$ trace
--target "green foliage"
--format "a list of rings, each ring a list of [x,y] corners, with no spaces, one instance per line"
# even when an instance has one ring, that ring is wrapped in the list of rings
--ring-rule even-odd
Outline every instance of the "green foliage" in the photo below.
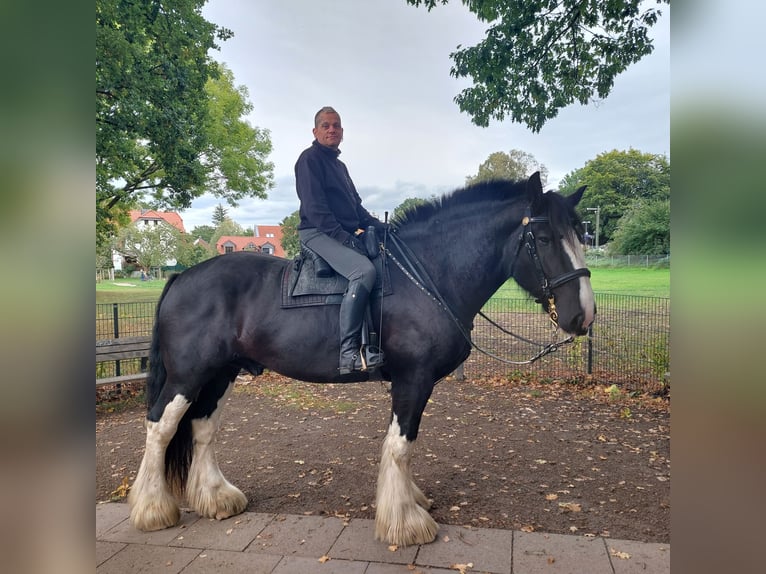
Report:
[[[423,204],[428,203],[428,200],[421,198],[414,197],[412,198],[407,198],[394,209],[392,213],[391,220],[393,222],[400,220],[406,212],[415,207]]]
[[[213,226],[218,227],[228,219],[228,210],[219,203],[215,208],[212,217]]]
[[[466,177],[466,186],[485,181],[500,179],[522,180],[528,178],[533,172],[540,171],[542,184],[546,185],[548,170],[544,165],[537,161],[533,155],[513,148],[509,153],[501,152],[494,152],[480,165],[477,175]]]
[[[670,200],[637,200],[628,212],[620,220],[609,249],[610,253],[621,254],[665,255],[670,253]]]
[[[240,225],[231,219],[227,217],[221,222],[217,226],[211,237],[210,242],[211,248],[215,250],[215,245],[222,236],[242,236],[253,235]]]
[[[297,210],[283,219],[280,223],[282,230],[282,235],[281,244],[286,254],[286,258],[294,258],[300,251],[300,242],[298,234],[297,227],[300,221],[299,210]]]
[[[96,0],[96,196],[97,242],[102,242],[126,223],[124,213],[147,193],[156,206],[177,210],[189,207],[193,199],[208,190],[232,203],[245,196],[264,197],[271,180],[272,165],[263,160],[272,148],[266,132],[251,128],[239,118],[251,109],[245,89],[233,87],[231,73],[208,58],[208,51],[218,47],[215,42],[231,37],[231,32],[207,21],[200,15],[204,0],[174,0],[170,2],[120,2],[116,0]]]
[[[249,94],[245,86],[235,87],[233,73],[220,63],[217,75],[208,79],[205,88],[208,98],[208,111],[206,129],[208,144],[201,157],[207,172],[204,191],[226,199],[230,205],[237,206],[237,201],[245,197],[266,198],[266,190],[273,186],[273,164],[265,160],[272,149],[269,131],[251,126],[244,118],[254,109],[248,99]]]
[[[595,98],[604,99],[610,93],[617,75],[654,50],[648,31],[659,19],[662,10],[640,0],[615,0],[585,3],[581,0],[530,0],[509,2],[501,0],[463,0],[463,4],[483,22],[491,23],[482,42],[473,47],[459,48],[450,55],[454,63],[450,73],[457,78],[470,77],[474,84],[454,98],[460,110],[469,114],[476,125],[486,127],[491,119],[502,121],[508,116],[512,121],[523,124],[536,133],[563,108],[575,102],[586,104]],[[447,4],[449,0],[406,0],[410,5],[426,7],[429,11],[439,3]],[[657,0],[656,4],[669,4],[671,0]]]
[[[180,236],[177,243],[176,254],[176,259],[178,264],[188,268],[214,256],[215,250],[199,244],[195,244],[195,237],[191,235],[186,234]]]
[[[164,266],[167,260],[174,257],[180,237],[180,232],[171,225],[162,223],[158,225],[145,226],[132,223],[120,231],[119,242],[124,252],[135,256],[139,267],[148,272],[153,268]]]
[[[611,240],[621,217],[628,211],[637,200],[668,200],[670,196],[670,163],[665,155],[648,154],[632,149],[625,151],[614,150],[600,154],[594,159],[587,162],[585,166],[566,175],[559,184],[559,191],[565,195],[569,195],[582,185],[586,185],[587,189],[577,209],[582,214],[587,214],[586,209],[590,207],[600,207],[600,245],[604,244]],[[590,229],[596,229],[594,220]],[[582,218],[589,220],[590,216]]]
[[[215,231],[215,226],[207,225],[202,225],[200,226],[195,226],[189,234],[193,239],[200,238],[209,243]]]

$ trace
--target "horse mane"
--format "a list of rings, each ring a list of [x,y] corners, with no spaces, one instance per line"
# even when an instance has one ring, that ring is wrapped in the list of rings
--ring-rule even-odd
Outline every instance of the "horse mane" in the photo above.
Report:
[[[392,221],[392,225],[398,230],[421,223],[425,223],[443,213],[454,212],[472,205],[491,203],[506,203],[526,199],[526,180],[516,180],[501,179],[481,182],[457,189],[440,197],[433,198],[408,208],[402,212],[398,212]],[[549,216],[551,225],[555,231],[564,236],[571,236],[575,232],[578,236],[578,241],[582,241],[583,227],[581,219],[574,209],[570,206],[560,194],[550,191],[542,194],[542,204],[535,207],[533,215],[545,213]]]
[[[492,180],[478,183],[457,189],[444,195],[430,199],[416,205],[411,206],[402,212],[398,212],[392,221],[392,225],[397,229],[401,229],[410,225],[427,221],[444,211],[484,202],[505,202],[523,197],[526,187],[526,181],[502,180]]]

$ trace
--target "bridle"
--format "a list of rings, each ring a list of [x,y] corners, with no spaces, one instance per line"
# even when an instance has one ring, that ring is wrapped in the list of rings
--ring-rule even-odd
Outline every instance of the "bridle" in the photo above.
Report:
[[[522,219],[516,255],[514,263],[517,259],[522,246],[525,246],[534,266],[537,279],[544,297],[548,304],[548,311],[550,319],[557,328],[558,326],[558,316],[555,303],[554,289],[572,280],[582,277],[591,277],[591,272],[587,267],[575,269],[557,276],[551,280],[547,278],[537,251],[537,242],[530,224],[537,223],[549,223],[551,219],[547,216],[531,216],[531,208],[528,206]]]
[[[410,281],[418,287],[441,307],[453,321],[462,335],[473,348],[488,356],[505,363],[519,365],[530,364],[548,354],[557,350],[562,345],[573,342],[574,338],[570,336],[562,340],[553,342],[546,345],[529,340],[500,326],[479,310],[479,315],[504,333],[530,344],[543,347],[534,357],[524,361],[514,361],[500,357],[478,346],[471,338],[470,329],[466,327],[454,313],[447,302],[439,292],[435,284],[412,251],[398,235],[387,231],[381,249],[384,256],[391,259]],[[549,317],[555,327],[554,337],[559,328],[553,289],[567,282],[583,276],[590,277],[591,273],[587,268],[580,268],[562,274],[551,280],[547,278],[537,251],[537,243],[530,224],[535,223],[549,223],[549,216],[531,216],[531,209],[528,205],[522,221],[514,264],[521,250],[525,245],[533,263],[542,292],[548,303],[548,311]],[[389,237],[396,246],[403,261],[399,260],[387,247]]]

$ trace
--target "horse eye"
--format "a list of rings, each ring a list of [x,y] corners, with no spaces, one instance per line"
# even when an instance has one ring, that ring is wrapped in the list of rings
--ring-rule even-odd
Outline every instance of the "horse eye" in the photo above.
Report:
[[[539,242],[544,245],[549,245],[550,243],[550,238],[546,236],[542,236],[538,238]]]

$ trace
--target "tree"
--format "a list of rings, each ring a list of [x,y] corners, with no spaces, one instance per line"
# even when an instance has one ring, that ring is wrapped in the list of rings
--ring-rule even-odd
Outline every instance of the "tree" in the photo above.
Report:
[[[223,223],[228,219],[228,210],[219,203],[215,208],[212,216],[212,220],[213,224],[217,227]]]
[[[480,165],[477,175],[466,177],[466,186],[485,181],[500,179],[522,180],[528,178],[533,172],[540,171],[542,184],[546,185],[548,170],[544,165],[538,162],[532,154],[512,148],[509,153],[499,152],[494,152]]]
[[[176,250],[176,259],[178,264],[188,268],[214,256],[216,254],[214,249],[199,244],[194,236],[189,234],[184,234],[179,237]]]
[[[166,265],[168,261],[174,259],[179,241],[180,232],[171,225],[163,223],[150,226],[140,226],[135,223],[131,223],[120,231],[119,237],[120,243],[124,252],[134,256],[140,268],[147,272],[154,268]]]
[[[222,222],[218,224],[210,239],[210,244],[214,249],[219,239],[223,236],[244,236],[251,235],[251,233],[247,231],[240,225],[226,216]]]
[[[183,0],[148,2],[120,2],[116,0],[96,0],[96,193],[97,241],[102,241],[127,222],[126,211],[146,193],[161,205],[173,209],[187,208],[194,198],[209,190],[233,204],[243,196],[264,197],[271,180],[271,165],[263,160],[271,148],[267,132],[251,128],[239,118],[251,110],[244,88],[233,88],[231,74],[208,57],[208,51],[217,47],[216,41],[229,39],[233,33],[205,20],[201,14],[202,0]]]
[[[215,232],[216,227],[209,225],[203,225],[199,226],[195,226],[189,234],[193,239],[200,238],[209,243],[212,236]]]
[[[460,110],[469,114],[474,124],[487,127],[491,118],[501,121],[507,116],[537,132],[563,108],[575,102],[586,104],[596,96],[605,99],[612,89],[615,77],[654,50],[648,31],[658,20],[662,13],[658,7],[647,7],[643,0],[584,1],[580,0],[515,0],[461,0],[483,22],[491,23],[484,40],[475,46],[463,48],[459,45],[450,56],[454,63],[449,74],[458,78],[471,77],[474,83],[454,98]],[[405,0],[412,6],[425,6],[430,12],[438,3],[447,4],[449,0]],[[670,4],[670,0],[656,0],[656,4]]]
[[[410,210],[415,208],[416,206],[428,203],[428,200],[421,198],[414,197],[412,198],[407,198],[394,209],[392,213],[391,221],[395,222],[401,220],[406,212]]]
[[[280,223],[282,231],[281,245],[285,252],[287,258],[292,258],[298,255],[300,251],[300,242],[297,227],[300,221],[299,210],[297,210],[283,219]]]
[[[670,165],[666,156],[644,153],[633,149],[626,151],[614,150],[600,154],[594,159],[586,162],[585,166],[566,175],[559,184],[559,191],[565,195],[569,195],[582,185],[586,185],[587,189],[577,210],[583,215],[587,214],[587,208],[600,207],[600,243],[604,244],[611,240],[621,217],[628,211],[636,200],[667,200],[670,196]]]
[[[630,209],[620,220],[610,245],[610,252],[617,254],[628,255],[638,254],[647,255],[665,255],[670,253],[670,200],[637,200]]]

